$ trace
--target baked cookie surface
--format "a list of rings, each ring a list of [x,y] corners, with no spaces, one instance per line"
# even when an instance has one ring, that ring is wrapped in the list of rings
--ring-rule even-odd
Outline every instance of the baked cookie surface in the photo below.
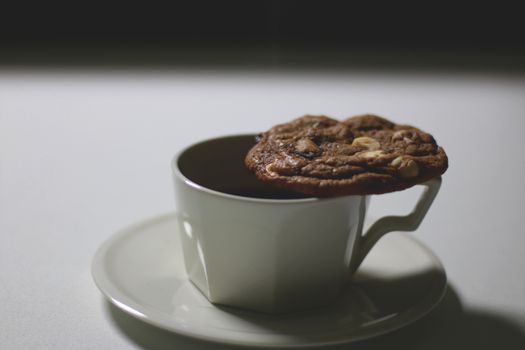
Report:
[[[286,189],[318,197],[349,195],[377,194],[402,190],[445,173],[448,166],[447,156],[431,135],[409,125],[399,125],[375,115],[362,115],[340,121],[324,116],[305,116],[284,124],[276,125],[266,132],[258,136],[258,142],[248,153],[245,159],[246,166],[262,181]]]

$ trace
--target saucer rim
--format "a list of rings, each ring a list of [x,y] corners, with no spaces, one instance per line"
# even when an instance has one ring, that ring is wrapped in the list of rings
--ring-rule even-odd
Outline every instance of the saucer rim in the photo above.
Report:
[[[117,231],[101,244],[94,255],[91,265],[91,275],[95,284],[105,298],[118,309],[130,316],[172,333],[194,339],[213,343],[264,348],[304,348],[347,344],[384,335],[405,327],[419,320],[431,312],[442,300],[448,288],[448,279],[443,264],[431,249],[411,235],[405,233],[395,232],[401,237],[412,242],[430,258],[436,268],[440,273],[429,293],[418,303],[394,316],[382,321],[361,333],[356,335],[349,334],[332,340],[293,342],[289,343],[279,342],[247,341],[230,337],[224,337],[209,335],[202,332],[185,329],[184,326],[174,327],[174,320],[161,314],[157,314],[153,317],[147,307],[140,305],[126,296],[116,285],[114,281],[110,279],[105,271],[103,263],[111,247],[125,237],[134,233],[140,233],[141,229],[168,220],[178,220],[178,212],[172,211],[163,214],[152,216],[127,226]],[[393,325],[391,319],[395,319]],[[384,322],[388,322],[386,327]]]

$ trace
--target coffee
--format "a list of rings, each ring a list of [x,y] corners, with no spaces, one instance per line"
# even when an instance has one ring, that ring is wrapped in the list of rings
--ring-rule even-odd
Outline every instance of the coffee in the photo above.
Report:
[[[246,197],[268,199],[299,199],[312,197],[287,190],[279,189],[261,182],[244,166],[244,158],[248,151],[256,143],[255,135],[243,135],[213,140],[192,146],[182,153],[178,161],[178,165],[181,171],[188,179],[201,186],[212,190],[228,194]]]

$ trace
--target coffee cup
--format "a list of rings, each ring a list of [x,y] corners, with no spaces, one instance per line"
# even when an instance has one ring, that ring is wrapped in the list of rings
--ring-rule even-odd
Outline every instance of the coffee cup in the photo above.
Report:
[[[244,156],[255,143],[255,135],[232,135],[208,140],[191,145],[177,154],[171,163],[175,192],[175,199],[186,271],[189,279],[211,303],[271,314],[295,311],[325,306],[335,300],[351,280],[352,275],[377,241],[389,231],[413,231],[419,226],[442,185],[439,177],[422,184],[424,189],[412,212],[405,216],[390,216],[379,219],[363,234],[363,229],[369,196],[345,196],[326,198],[315,198],[275,188],[259,181],[244,165]]]

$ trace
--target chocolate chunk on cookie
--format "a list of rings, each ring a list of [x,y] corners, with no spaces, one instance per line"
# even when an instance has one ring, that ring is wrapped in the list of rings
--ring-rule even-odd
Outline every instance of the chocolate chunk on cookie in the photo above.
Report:
[[[305,116],[284,124],[274,126],[268,131],[258,136],[258,142],[249,152],[245,159],[246,166],[262,181],[283,188],[319,197],[349,195],[377,194],[402,190],[445,173],[448,166],[447,156],[431,135],[409,125],[398,125],[386,119],[373,115],[362,115],[340,121],[324,116]]]

